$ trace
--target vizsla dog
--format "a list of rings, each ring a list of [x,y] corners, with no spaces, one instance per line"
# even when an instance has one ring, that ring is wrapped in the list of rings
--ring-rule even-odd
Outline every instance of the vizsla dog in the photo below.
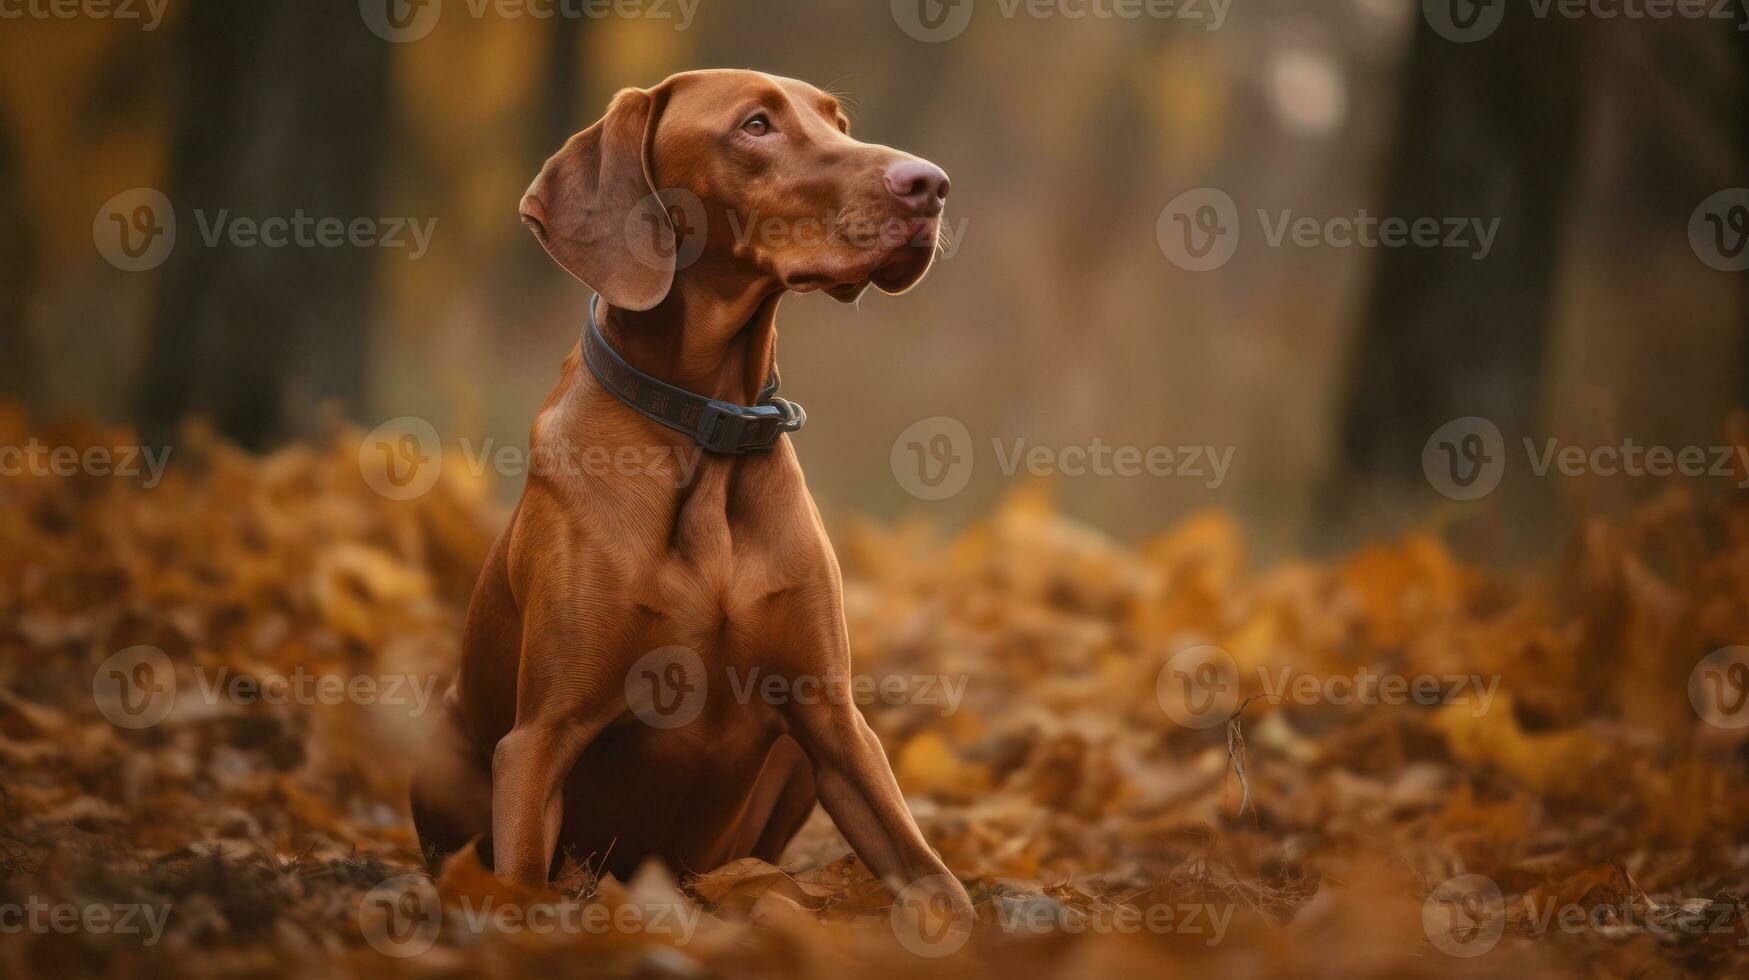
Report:
[[[923,840],[881,747],[852,700],[799,693],[848,689],[851,670],[838,564],[785,433],[799,426],[800,410],[774,396],[777,304],[787,292],[821,290],[850,303],[870,284],[889,294],[910,289],[932,265],[949,180],[935,164],[853,138],[838,99],[803,82],[743,70],[680,73],[649,89],[620,91],[602,120],[572,138],[546,164],[521,203],[521,216],[553,258],[598,295],[583,342],[571,352],[531,431],[531,454],[603,446],[619,462],[703,455],[689,479],[659,465],[557,467],[530,475],[518,507],[485,562],[467,617],[460,671],[446,697],[441,726],[419,760],[411,798],[416,827],[432,863],[481,835],[498,876],[542,885],[564,854],[625,877],[649,855],[679,870],[703,871],[749,855],[775,862],[819,800],[863,861],[893,890],[927,879],[931,898],[969,908],[965,892]],[[775,675],[797,696],[769,698],[734,680]]]

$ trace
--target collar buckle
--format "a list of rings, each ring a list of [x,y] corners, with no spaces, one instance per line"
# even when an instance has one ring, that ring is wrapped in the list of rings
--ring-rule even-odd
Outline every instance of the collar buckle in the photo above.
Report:
[[[771,449],[780,433],[781,416],[770,406],[756,406],[751,408],[712,400],[705,405],[696,440],[704,449],[719,454],[732,455]]]

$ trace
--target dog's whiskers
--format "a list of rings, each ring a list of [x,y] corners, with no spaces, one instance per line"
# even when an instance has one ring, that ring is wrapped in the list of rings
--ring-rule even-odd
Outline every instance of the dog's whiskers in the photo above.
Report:
[[[954,246],[949,226],[944,222],[938,226],[936,238],[934,245],[934,254],[936,258],[940,258],[947,254]]]

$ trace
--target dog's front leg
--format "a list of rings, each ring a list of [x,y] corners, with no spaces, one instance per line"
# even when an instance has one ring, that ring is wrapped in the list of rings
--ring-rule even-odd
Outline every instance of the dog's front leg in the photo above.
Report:
[[[791,731],[812,761],[819,800],[856,853],[895,894],[920,881],[930,892],[943,892],[956,913],[972,906],[964,888],[926,843],[908,808],[880,743],[855,704],[845,698],[811,699],[812,704],[790,703],[787,713]],[[849,682],[847,652],[832,658],[844,666],[825,682]]]
[[[502,879],[530,886],[545,886],[563,818],[565,780],[586,747],[610,722],[619,708],[608,702],[598,673],[578,666],[574,657],[561,654],[585,647],[565,630],[542,628],[549,618],[530,617],[518,674],[516,724],[497,742],[492,759],[492,848],[495,872]]]
[[[567,773],[600,728],[571,722],[518,723],[495,747],[492,766],[492,848],[495,871],[503,879],[530,886],[545,886],[563,815],[563,789]]]

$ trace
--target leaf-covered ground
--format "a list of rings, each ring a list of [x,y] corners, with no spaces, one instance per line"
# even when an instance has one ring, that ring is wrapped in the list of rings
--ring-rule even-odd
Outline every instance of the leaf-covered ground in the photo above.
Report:
[[[920,824],[978,903],[975,923],[941,923],[927,907],[895,906],[818,813],[777,868],[750,861],[719,869],[645,868],[626,883],[592,874],[585,855],[548,894],[503,889],[470,853],[425,879],[404,804],[409,762],[450,668],[472,575],[504,514],[459,470],[413,501],[390,501],[365,487],[352,431],[326,444],[254,458],[194,431],[180,441],[161,485],[113,477],[0,477],[0,967],[10,977],[306,974],[903,976],[1309,975],[1740,974],[1749,969],[1748,669],[1730,648],[1749,641],[1749,507],[1693,500],[1676,487],[1619,524],[1585,523],[1561,556],[1513,575],[1464,566],[1432,534],[1390,541],[1333,561],[1250,568],[1240,531],[1216,512],[1129,547],[1055,514],[1044,496],[1025,490],[951,541],[917,527],[839,526],[856,670],[872,680],[865,712],[885,743]],[[0,415],[0,445],[121,445],[130,434],[71,424],[34,434],[19,415]]]

